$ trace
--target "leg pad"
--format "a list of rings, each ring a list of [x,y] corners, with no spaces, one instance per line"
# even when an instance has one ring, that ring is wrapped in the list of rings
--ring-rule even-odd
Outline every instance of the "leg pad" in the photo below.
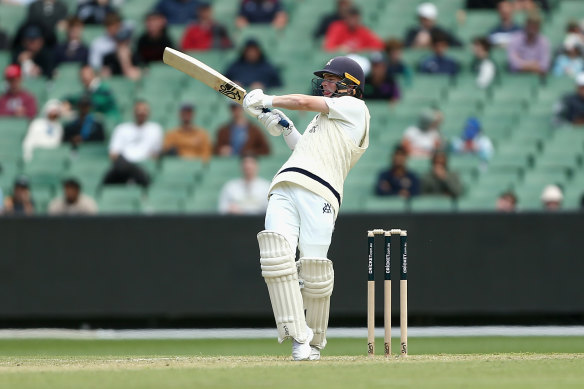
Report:
[[[306,321],[308,325],[314,332],[314,337],[310,344],[320,349],[324,348],[326,344],[326,331],[328,327],[328,323],[330,307],[330,297],[332,293],[334,285],[334,273],[332,261],[325,258],[300,258],[300,276],[304,285],[302,292],[303,299],[306,312]]]
[[[289,244],[284,236],[272,231],[262,231],[257,235],[260,251],[260,261],[262,274],[267,285],[278,332],[279,343],[288,338],[292,338],[301,343],[305,342],[307,338],[306,322],[294,254],[291,249]]]

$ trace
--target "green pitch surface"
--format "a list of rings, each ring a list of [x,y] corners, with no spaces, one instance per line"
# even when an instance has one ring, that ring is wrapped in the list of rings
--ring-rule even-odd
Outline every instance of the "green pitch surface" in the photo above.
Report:
[[[320,362],[292,362],[289,356],[289,344],[280,345],[274,340],[6,340],[0,340],[0,388],[22,389],[37,388],[125,388],[292,388],[297,389],[312,388],[470,388],[582,388],[584,381],[584,337],[474,337],[470,338],[410,338],[409,345],[411,354],[406,358],[377,356],[371,359],[365,356],[366,345],[364,339],[331,339]],[[382,352],[382,340],[378,339],[378,350]],[[398,350],[397,338],[392,346]]]

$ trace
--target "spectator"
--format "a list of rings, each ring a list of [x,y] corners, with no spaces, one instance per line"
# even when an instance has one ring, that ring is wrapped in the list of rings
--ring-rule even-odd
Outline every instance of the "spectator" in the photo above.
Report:
[[[271,24],[274,28],[279,30],[284,28],[288,22],[288,17],[279,0],[242,0],[241,3],[240,10],[235,22],[236,26],[240,29],[244,28],[249,24]]]
[[[63,134],[63,128],[60,121],[61,109],[61,103],[57,100],[50,100],[45,104],[44,117],[40,117],[33,120],[30,124],[22,145],[23,149],[23,156],[26,161],[32,160],[33,156],[33,152],[35,148],[53,149],[60,145]]]
[[[456,173],[449,171],[447,156],[443,151],[436,151],[433,156],[431,162],[431,171],[422,177],[422,193],[426,195],[441,195],[456,198],[462,194],[462,189],[463,189],[458,176]]]
[[[173,129],[167,132],[164,138],[163,153],[166,155],[177,155],[182,158],[199,159],[208,162],[212,154],[212,144],[207,131],[205,129],[193,124],[195,116],[195,107],[191,104],[182,104],[180,111],[180,126]]]
[[[249,123],[241,106],[232,102],[230,108],[232,117],[230,122],[224,125],[218,130],[216,141],[214,148],[214,154],[221,156],[229,156],[249,154],[258,155],[268,155],[270,152],[269,144],[264,135],[258,127]]]
[[[99,25],[103,25],[105,21],[108,14],[112,13],[116,13],[116,9],[112,5],[110,0],[80,0],[76,11],[76,15],[82,22],[86,24]]]
[[[491,140],[484,134],[480,121],[474,117],[470,117],[466,122],[462,134],[460,138],[454,138],[452,141],[452,145],[453,151],[459,154],[473,154],[479,157],[480,160],[487,163],[492,157],[494,150]]]
[[[541,195],[542,206],[544,210],[549,211],[557,211],[561,209],[563,200],[563,194],[561,189],[556,185],[547,185],[544,189]]]
[[[405,46],[408,48],[424,49],[431,48],[432,44],[432,36],[437,33],[445,37],[448,45],[455,47],[461,47],[463,43],[451,33],[436,23],[438,12],[436,6],[432,3],[421,3],[417,8],[417,13],[419,22],[418,26],[410,28],[407,32],[404,41]]]
[[[128,122],[120,124],[116,127],[111,138],[109,149],[111,159],[113,163],[111,167],[104,177],[104,184],[121,184],[131,182],[144,187],[148,186],[150,182],[150,178],[147,173],[137,164],[148,160],[157,158],[162,148],[163,132],[161,126],[157,123],[148,121],[150,110],[148,103],[144,101],[139,101],[134,104],[134,114],[135,118],[134,122]]]
[[[198,20],[187,28],[182,39],[181,45],[183,50],[197,50],[226,49],[231,48],[233,45],[226,28],[214,20],[213,15],[212,6],[208,3],[204,3],[199,7],[198,14]]]
[[[35,213],[35,206],[34,201],[31,196],[28,178],[21,176],[16,179],[14,183],[12,196],[5,196],[4,201],[3,214],[8,215],[14,215],[29,216]]]
[[[388,73],[394,76],[394,78],[401,77],[405,85],[411,85],[412,77],[412,70],[410,66],[402,59],[402,52],[403,46],[402,42],[396,39],[389,39],[385,44],[385,50],[387,57]]]
[[[103,77],[122,76],[134,81],[138,80],[141,76],[141,69],[136,65],[138,61],[136,57],[132,52],[131,45],[132,30],[123,28],[114,36],[115,42],[115,50],[103,56],[103,65],[101,69],[101,74]]]
[[[253,155],[247,154],[241,157],[242,178],[234,179],[227,182],[222,189],[219,198],[219,213],[224,214],[261,214],[266,211],[268,203],[268,195],[270,182],[258,176],[258,164],[256,159]]]
[[[330,25],[334,22],[345,19],[349,10],[353,7],[352,0],[336,0],[336,8],[334,12],[326,15],[322,17],[313,35],[315,39],[319,39],[325,35]]]
[[[5,30],[0,27],[0,50],[6,50],[10,48],[10,38],[8,34]],[[0,199],[0,204],[2,201],[2,199]]]
[[[78,100],[78,114],[77,118],[66,125],[64,129],[63,142],[71,142],[72,148],[76,149],[81,144],[85,142],[103,142],[105,139],[105,135],[104,126],[94,113],[91,112],[92,105],[90,96],[85,96]]]
[[[145,18],[145,31],[138,40],[137,46],[136,55],[140,63],[147,65],[153,62],[158,62],[162,60],[165,47],[175,47],[168,33],[166,19],[163,14],[157,11],[150,11]]]
[[[500,195],[496,203],[496,210],[501,212],[505,212],[509,213],[517,211],[517,203],[518,203],[516,195],[511,191],[507,191]]]
[[[557,118],[560,123],[565,123],[578,126],[584,125],[584,73],[580,73],[576,78],[576,86],[577,88],[575,93],[569,94],[563,97],[558,105],[557,112]]]
[[[584,20],[580,24],[575,21],[569,21],[566,27],[566,34],[564,40],[571,36],[577,43],[576,45],[581,47],[584,46]]]
[[[497,5],[497,9],[499,17],[499,24],[490,30],[488,38],[491,44],[498,46],[507,46],[511,38],[512,34],[521,30],[520,26],[516,24],[513,18],[514,12],[514,6],[509,0],[499,1]]]
[[[384,47],[384,43],[373,31],[362,25],[360,11],[356,8],[351,8],[346,13],[345,18],[331,23],[327,31],[323,45],[325,50],[332,51],[337,51],[352,52],[366,50],[382,50]]]
[[[416,174],[407,169],[407,150],[402,146],[397,146],[394,151],[391,165],[388,170],[383,171],[379,174],[376,187],[376,194],[379,196],[400,196],[407,199],[420,193],[420,184],[419,179]]]
[[[66,4],[59,0],[39,0],[31,3],[28,7],[27,19],[29,22],[42,25],[49,30],[53,31],[58,28],[62,30],[68,13]]]
[[[83,26],[83,22],[79,19],[75,17],[67,19],[67,36],[66,41],[58,44],[55,49],[55,56],[54,60],[56,68],[62,63],[78,63],[82,65],[87,64],[89,55],[89,49],[82,40]]]
[[[80,182],[74,178],[68,178],[63,183],[63,195],[54,199],[49,203],[48,212],[51,215],[89,215],[96,214],[98,210],[95,200],[87,195],[82,193]]]
[[[371,57],[371,71],[365,80],[364,99],[379,100],[387,100],[390,102],[396,102],[400,97],[400,92],[399,87],[392,74],[388,71],[388,67],[384,57],[381,53],[376,52]]]
[[[524,30],[513,34],[507,49],[509,63],[511,71],[526,73],[533,73],[543,75],[548,71],[550,64],[550,45],[548,39],[539,33],[541,21],[540,17],[536,15],[530,15],[527,20],[526,25]]]
[[[563,45],[563,52],[556,59],[553,70],[553,74],[557,77],[567,76],[573,78],[580,73],[584,72],[584,58],[582,58],[582,48],[583,50],[582,42],[579,36],[572,34],[568,34],[565,39]]]
[[[54,29],[50,29],[45,25],[41,23],[25,20],[19,27],[14,35],[12,40],[11,49],[13,56],[22,51],[23,49],[24,36],[25,32],[29,31],[31,27],[37,29],[41,31],[41,35],[44,40],[44,46],[50,49],[54,49],[57,43],[57,35]]]
[[[95,70],[100,70],[103,64],[104,57],[116,50],[116,36],[119,34],[123,35],[127,33],[123,26],[121,17],[115,13],[110,13],[106,15],[104,22],[105,30],[105,34],[97,37],[91,42],[89,53],[89,63]]]
[[[483,89],[489,87],[495,79],[496,73],[496,67],[490,56],[491,45],[487,39],[482,37],[473,39],[473,47],[474,57],[471,66],[473,72],[476,76],[476,83],[478,87]]]
[[[94,111],[115,119],[119,118],[120,114],[113,94],[109,88],[100,78],[96,76],[95,72],[91,66],[83,66],[80,70],[80,79],[83,86],[83,90],[78,96],[71,96],[66,99],[70,107],[66,108],[70,111],[72,106],[77,108],[79,99],[88,95],[91,100],[91,105]]]
[[[402,140],[402,144],[407,151],[409,156],[419,158],[429,158],[435,151],[441,147],[442,141],[439,129],[442,119],[442,113],[433,109],[424,109],[420,115],[417,126],[411,126],[406,129]]]
[[[263,89],[267,88],[278,87],[282,85],[280,77],[277,70],[268,60],[265,56],[258,42],[254,39],[249,39],[245,44],[238,59],[228,67],[225,73],[226,77],[241,85],[250,89],[254,89],[258,88]]]
[[[540,8],[547,12],[550,8],[547,0],[514,0],[513,4],[516,12],[524,12],[528,13],[538,11]]]
[[[154,9],[156,11],[164,15],[168,23],[172,25],[182,25],[187,24],[195,20],[197,15],[197,11],[199,4],[199,0],[159,0]]]
[[[427,57],[420,62],[419,67],[419,72],[430,74],[443,74],[453,76],[457,75],[460,70],[460,64],[454,59],[447,56],[446,53],[448,49],[448,40],[442,33],[434,33],[432,36],[432,49],[434,54]]]
[[[8,85],[7,89],[0,97],[0,117],[4,116],[25,117],[32,120],[37,114],[37,105],[35,97],[21,87],[21,71],[19,65],[10,65],[5,69],[4,74],[5,78]]]
[[[40,28],[36,26],[30,26],[22,33],[22,45],[20,50],[16,52],[13,59],[13,63],[19,64],[25,77],[35,78],[41,76],[52,79],[54,67],[54,55],[53,51],[45,46],[45,42]]]

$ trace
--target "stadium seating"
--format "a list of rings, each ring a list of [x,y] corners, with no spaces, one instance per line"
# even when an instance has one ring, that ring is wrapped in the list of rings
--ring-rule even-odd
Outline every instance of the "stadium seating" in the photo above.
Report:
[[[584,132],[579,129],[559,128],[553,119],[554,107],[561,96],[574,90],[573,80],[550,76],[545,79],[508,73],[505,50],[493,50],[492,57],[498,66],[499,74],[494,85],[485,90],[477,89],[469,67],[471,39],[487,31],[497,23],[497,12],[485,10],[459,12],[464,6],[464,0],[433,0],[440,11],[439,21],[466,42],[463,49],[450,50],[451,55],[462,62],[464,71],[456,78],[415,74],[411,85],[402,87],[403,100],[393,105],[377,101],[367,101],[371,116],[371,146],[346,181],[342,210],[348,212],[493,211],[497,196],[509,188],[517,192],[522,210],[541,210],[540,196],[544,186],[554,182],[562,184],[568,209],[577,209],[584,190]],[[25,174],[30,177],[34,199],[43,213],[51,197],[61,192],[60,181],[67,176],[78,177],[87,193],[96,197],[102,212],[112,213],[123,212],[166,213],[174,212],[217,213],[217,196],[223,184],[229,179],[240,176],[239,159],[212,159],[207,167],[199,161],[186,161],[170,158],[144,164],[153,181],[147,192],[133,186],[101,187],[101,181],[109,165],[107,145],[84,145],[74,152],[66,145],[53,150],[36,150],[32,161],[23,163],[21,146],[29,121],[22,119],[1,118],[0,123],[0,188],[8,192],[16,175]],[[487,165],[474,158],[452,155],[449,166],[460,175],[465,187],[465,194],[455,202],[447,198],[420,197],[407,201],[400,198],[378,198],[373,195],[373,187],[379,171],[387,167],[393,149],[408,126],[416,124],[420,109],[431,106],[438,107],[444,114],[442,132],[446,140],[461,134],[466,118],[474,115],[481,121],[484,133],[492,139],[496,152]],[[313,70],[322,66],[333,54],[320,50],[321,41],[312,41],[312,34],[320,18],[334,9],[334,1],[283,1],[290,17],[289,27],[277,33],[267,26],[253,26],[238,32],[232,22],[238,11],[238,2],[233,0],[213,0],[214,16],[227,27],[237,47],[231,50],[189,53],[222,72],[238,56],[241,43],[252,37],[260,40],[270,58],[281,70],[285,85],[271,93],[308,93]],[[213,140],[219,127],[230,119],[227,99],[211,92],[204,85],[162,64],[151,64],[144,72],[144,77],[136,82],[117,77],[106,80],[122,112],[122,120],[132,120],[132,101],[142,98],[148,100],[152,107],[151,119],[160,123],[166,130],[178,125],[178,109],[183,101],[196,104],[197,123],[208,130]],[[415,24],[415,9],[423,0],[353,0],[362,10],[363,21],[382,37],[403,37],[406,28]],[[54,80],[26,79],[23,86],[34,94],[42,107],[48,98],[60,98],[80,91],[77,65],[61,65]],[[561,44],[567,22],[582,11],[577,0],[553,0],[551,13],[545,16],[543,30],[555,50]],[[260,158],[260,176],[270,179],[291,152],[280,138],[268,137],[272,150],[271,156]],[[139,34],[144,14],[156,0],[125,0],[120,7],[124,17],[135,23]],[[25,16],[26,8],[0,3],[2,28],[14,32]],[[402,57],[413,68],[429,51],[405,50]],[[428,160],[409,160],[409,168],[421,175],[429,170]],[[307,125],[312,115],[292,112],[290,116],[300,130]],[[86,42],[104,32],[103,26],[86,26],[83,34]],[[170,26],[169,31],[175,42],[179,43],[186,26]],[[121,119],[106,117],[106,131],[109,136]],[[9,63],[10,53],[0,51],[0,68]],[[76,0],[66,0],[70,10],[76,7]]]

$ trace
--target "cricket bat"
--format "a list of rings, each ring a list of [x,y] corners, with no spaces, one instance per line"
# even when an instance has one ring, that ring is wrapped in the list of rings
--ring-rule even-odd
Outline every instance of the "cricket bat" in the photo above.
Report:
[[[200,61],[190,56],[172,48],[166,47],[163,54],[163,62],[201,82],[227,97],[238,104],[243,104],[243,100],[246,94],[246,90],[212,68]],[[278,123],[284,127],[289,127],[289,123],[283,119]],[[269,112],[269,108],[264,108],[263,112]]]

